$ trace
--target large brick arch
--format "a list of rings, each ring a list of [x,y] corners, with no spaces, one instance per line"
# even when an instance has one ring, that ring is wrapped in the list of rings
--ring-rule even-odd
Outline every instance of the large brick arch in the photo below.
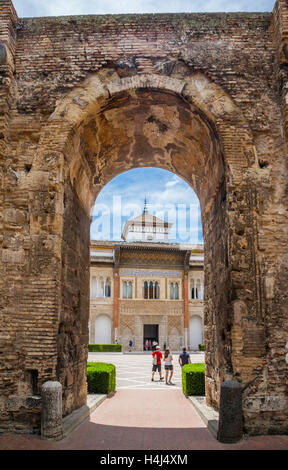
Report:
[[[45,149],[45,145],[48,139],[49,151],[52,147],[58,152],[64,149],[66,143],[65,136],[71,135],[81,125],[90,118],[99,113],[105,102],[115,95],[131,90],[143,89],[152,90],[160,90],[174,93],[200,110],[203,114],[213,125],[220,138],[227,172],[230,176],[232,184],[237,184],[245,179],[245,168],[251,167],[255,161],[255,150],[253,146],[252,134],[242,112],[227,93],[218,85],[210,80],[203,74],[199,73],[180,79],[172,76],[150,75],[144,74],[120,79],[117,74],[105,69],[99,73],[89,77],[84,82],[79,84],[59,102],[42,131],[42,136],[40,140],[41,152]],[[94,203],[95,195],[88,201],[88,206]],[[92,183],[87,176],[87,186]],[[58,130],[55,136],[55,126]],[[107,182],[103,181],[102,186]]]
[[[46,182],[51,186],[51,171],[55,173],[53,177],[58,216],[54,218],[56,243],[55,248],[63,263],[58,275],[62,279],[59,328],[57,339],[58,348],[57,377],[62,383],[65,391],[64,409],[66,414],[85,400],[84,374],[88,305],[89,215],[97,194],[110,179],[121,172],[139,166],[160,166],[176,173],[183,178],[197,191],[201,204],[205,244],[205,268],[206,290],[205,325],[207,400],[215,406],[219,404],[220,383],[226,378],[235,375],[245,382],[253,378],[254,365],[263,366],[263,357],[243,363],[243,350],[233,346],[233,334],[244,335],[244,328],[240,320],[240,330],[234,333],[233,304],[241,301],[245,307],[243,311],[257,332],[262,321],[257,302],[259,288],[254,260],[255,234],[254,230],[255,218],[251,190],[247,187],[246,174],[253,166],[255,157],[250,130],[240,110],[224,90],[201,73],[193,74],[182,79],[157,75],[139,75],[121,79],[107,69],[75,86],[59,103],[42,130],[37,157],[34,161],[31,173],[31,181],[36,181],[36,187],[30,190],[31,201],[38,201],[39,181],[37,173],[47,172]],[[166,153],[161,161],[147,152],[139,163],[135,154],[127,154],[122,161],[117,153],[122,137],[120,130],[115,148],[109,150],[109,158],[101,162],[101,173],[97,173],[97,168],[83,158],[80,147],[87,137],[87,128],[91,132],[91,121],[108,110],[112,116],[123,124],[128,115],[125,106],[128,99],[130,114],[135,98],[142,114],[149,111],[143,111],[143,101],[151,96],[154,113],[156,105],[173,108],[184,105],[186,114],[192,110],[191,119],[186,126],[194,127],[193,115],[197,117],[198,132],[209,132],[200,138],[211,141],[210,156],[203,153],[202,158],[208,160],[201,168],[198,163],[201,146],[196,148],[185,147],[178,161],[187,160],[186,166],[181,164],[179,169],[172,164],[171,154]],[[75,287],[67,273],[74,271],[84,273],[79,287],[75,278]],[[98,124],[92,130],[98,143],[97,152],[101,155],[100,132]],[[78,388],[65,386],[68,370]],[[82,347],[76,346],[75,336],[82,329],[83,339]],[[178,139],[185,141],[184,124],[181,123]],[[30,226],[39,225],[39,219],[32,216]],[[240,226],[237,234],[232,230],[236,223]],[[246,247],[245,251],[239,247],[239,238]],[[73,317],[77,330],[70,324]],[[78,370],[75,366],[75,349],[78,366]],[[249,282],[249,297],[245,290]],[[133,120],[139,120],[136,113]],[[242,282],[246,278],[245,289]]]
[[[254,379],[243,394],[243,412],[246,431],[250,433],[287,432],[287,341],[288,337],[287,300],[288,265],[287,252],[287,79],[287,6],[285,0],[278,0],[273,13],[144,15],[97,16],[19,19],[10,0],[1,0],[0,12],[0,100],[3,110],[0,120],[0,230],[0,298],[0,360],[1,364],[0,389],[0,430],[39,430],[39,407],[32,397],[47,379],[58,379],[63,385],[65,415],[86,402],[85,366],[88,336],[89,237],[90,209],[99,190],[115,175],[130,168],[147,164],[173,170],[194,188],[200,199],[205,241],[205,326],[207,399],[217,407],[221,380],[232,376],[245,383]]]

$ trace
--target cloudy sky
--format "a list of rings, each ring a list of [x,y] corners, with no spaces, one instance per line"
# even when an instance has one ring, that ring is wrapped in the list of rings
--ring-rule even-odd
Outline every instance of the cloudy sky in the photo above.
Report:
[[[154,13],[177,12],[226,12],[245,11],[249,12],[254,11],[271,11],[276,0],[103,0],[21,0],[12,0],[17,11],[19,17],[49,16],[66,15],[107,14],[134,13]]]
[[[173,224],[170,241],[181,243],[203,243],[200,215],[199,201],[195,193],[189,185],[180,178],[168,171],[155,168],[141,168],[128,171],[119,175],[109,182],[101,191],[96,201],[93,212],[91,228],[91,238],[101,240],[113,239],[120,240],[123,227],[126,220],[140,215],[143,211],[145,196],[147,200],[149,212]]]

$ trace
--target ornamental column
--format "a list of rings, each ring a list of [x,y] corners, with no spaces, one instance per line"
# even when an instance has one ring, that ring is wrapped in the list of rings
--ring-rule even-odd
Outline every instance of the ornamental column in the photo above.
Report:
[[[119,317],[119,270],[118,270],[114,272],[114,295],[113,314],[113,318],[114,338],[115,343],[118,339],[118,335]]]
[[[188,339],[189,319],[189,310],[188,291],[188,273],[184,273],[183,285],[184,289],[184,344],[187,349],[188,346]]]
[[[120,247],[116,246],[114,250],[114,292],[113,313],[113,320],[114,338],[114,342],[118,341],[119,316],[119,275],[120,253]]]
[[[184,345],[187,349],[188,347],[188,342],[189,320],[189,296],[188,281],[190,262],[191,251],[186,251],[184,258],[184,269],[183,284],[184,306]]]

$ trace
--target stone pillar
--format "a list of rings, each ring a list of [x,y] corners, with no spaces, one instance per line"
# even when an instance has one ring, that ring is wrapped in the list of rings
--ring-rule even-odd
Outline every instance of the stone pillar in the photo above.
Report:
[[[188,285],[188,276],[186,272],[184,275],[183,283],[184,303],[184,345],[187,349],[188,345],[188,337],[189,319],[189,305],[188,292],[189,292]]]
[[[42,438],[54,440],[58,440],[63,437],[62,422],[62,386],[59,382],[55,381],[48,381],[43,384],[42,389],[42,400],[41,423],[41,434]]]
[[[234,443],[238,441],[242,438],[243,431],[242,414],[242,385],[238,381],[232,380],[226,380],[221,384],[219,418],[219,425],[217,438],[220,442],[227,443]]]
[[[113,319],[114,337],[115,341],[118,340],[118,336],[119,318],[119,272],[115,272],[114,275],[114,295],[113,314]]]

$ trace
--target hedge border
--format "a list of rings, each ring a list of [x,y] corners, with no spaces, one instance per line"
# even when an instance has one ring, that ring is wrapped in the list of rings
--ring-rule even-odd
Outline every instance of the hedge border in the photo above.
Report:
[[[120,344],[88,344],[88,352],[122,352],[122,345]]]
[[[110,363],[96,362],[87,362],[87,385],[88,393],[100,393],[109,394],[115,390],[116,386],[116,366]]]
[[[182,367],[182,388],[183,392],[186,396],[195,395],[201,396],[205,395],[205,363],[195,363],[193,364],[187,364]]]

